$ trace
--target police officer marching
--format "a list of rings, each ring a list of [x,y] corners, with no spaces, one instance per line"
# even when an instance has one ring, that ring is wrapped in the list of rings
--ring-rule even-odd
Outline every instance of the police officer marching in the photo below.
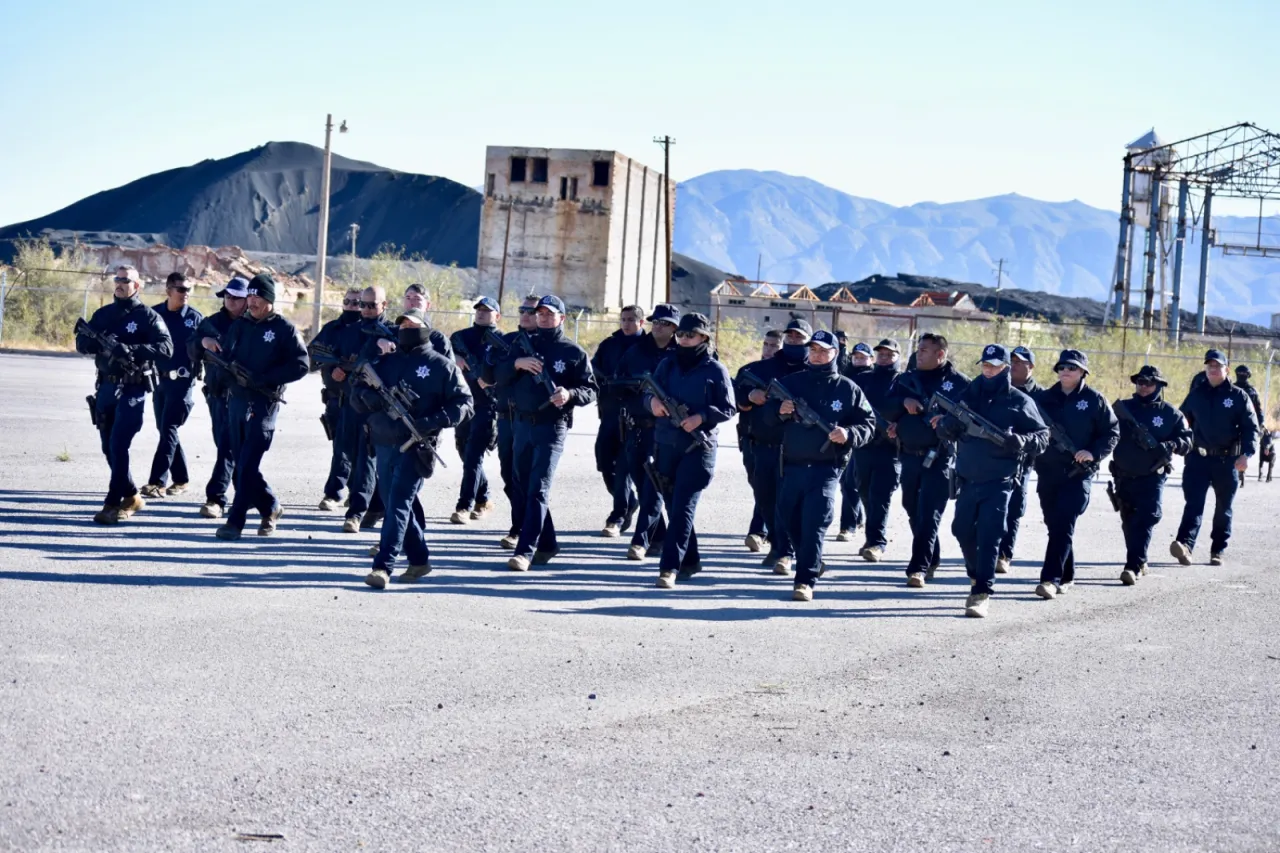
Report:
[[[655,418],[644,402],[644,396],[638,384],[643,377],[654,373],[660,364],[676,350],[675,334],[680,317],[678,309],[672,304],[656,305],[648,319],[650,331],[642,335],[640,341],[625,352],[615,375],[615,382],[623,391],[623,439],[624,461],[630,480],[637,485],[639,496],[638,513],[627,556],[629,560],[639,561],[645,559],[651,551],[660,551],[667,532],[662,493],[653,482],[646,469],[654,453]]]
[[[1136,390],[1130,398],[1116,401],[1112,406],[1118,416],[1120,435],[1109,467],[1113,477],[1114,503],[1118,506],[1126,548],[1126,559],[1120,578],[1123,585],[1132,586],[1147,572],[1148,550],[1153,529],[1162,517],[1162,499],[1165,482],[1172,469],[1172,456],[1186,454],[1191,446],[1192,433],[1180,411],[1162,398],[1167,383],[1157,366],[1145,365],[1129,378]]]
[[[754,444],[750,428],[754,405],[741,390],[745,386],[742,371],[760,366],[758,362],[741,368],[734,381],[735,393],[739,414],[735,427],[748,483],[753,495],[753,511],[744,543],[749,552],[757,553],[768,544],[770,518],[766,518],[755,498],[754,479],[755,475]],[[779,351],[783,342],[783,334],[778,330],[768,330],[763,339],[760,362],[768,361]]]
[[[228,396],[234,379],[222,369],[203,359],[205,348],[204,341],[219,342],[224,340],[232,324],[244,314],[247,307],[248,281],[242,277],[236,277],[214,295],[222,299],[223,305],[216,313],[204,318],[187,344],[189,358],[193,364],[204,363],[202,391],[209,409],[216,456],[209,480],[205,488],[205,502],[200,509],[200,516],[213,519],[221,518],[228,502],[227,491],[231,486],[234,474],[234,458],[231,447],[231,433],[228,408]]]
[[[231,365],[234,381],[231,385],[228,410],[235,469],[235,494],[224,523],[215,533],[222,540],[240,540],[250,507],[256,508],[261,517],[258,533],[262,537],[272,535],[283,510],[260,470],[260,465],[272,442],[285,385],[303,378],[309,370],[309,356],[297,330],[291,322],[274,311],[276,284],[269,274],[259,274],[249,281],[247,313],[234,322],[222,343],[205,338],[204,345]]]
[[[989,600],[994,591],[995,566],[1004,532],[1009,498],[1026,454],[1038,454],[1048,444],[1049,432],[1030,397],[1012,389],[1006,348],[998,343],[986,345],[980,358],[982,376],[974,379],[961,395],[956,414],[936,415],[931,422],[941,438],[957,442],[955,470],[959,490],[951,529],[961,547],[972,587],[965,606],[966,616],[982,618],[988,615]]]
[[[953,401],[958,400],[971,380],[955,369],[948,357],[948,340],[942,335],[928,333],[921,335],[916,352],[916,367],[897,378],[884,403],[884,416],[892,425],[892,433],[901,444],[902,500],[908,515],[912,536],[911,556],[906,566],[907,586],[921,589],[933,577],[940,563],[938,533],[950,494],[950,470],[954,457],[954,447],[948,442],[941,441],[930,422],[930,402],[935,395],[942,395]]]
[[[886,337],[875,346],[875,364],[871,371],[861,373],[852,380],[862,389],[869,403],[879,416],[876,436],[872,441],[854,451],[853,458],[856,468],[857,488],[865,513],[865,542],[859,553],[868,563],[882,560],[887,544],[887,528],[892,498],[900,483],[902,469],[896,440],[888,434],[888,422],[882,418],[890,390],[899,373],[899,344],[894,340]]]
[[[767,385],[773,380],[805,369],[807,346],[812,334],[812,326],[802,318],[792,318],[783,333],[783,345],[772,357],[746,365],[738,374],[734,394],[736,400],[742,401],[737,407],[747,413],[753,449],[754,474],[749,481],[753,490],[756,508],[770,529],[769,549],[761,564],[789,570],[794,552],[784,525],[778,525],[775,518],[780,477],[780,456],[782,433],[780,425],[766,423],[750,411],[750,407],[759,407],[765,405]],[[746,543],[748,550],[758,550],[763,542],[749,538]]]
[[[86,324],[82,320],[76,327],[76,351],[94,356],[97,369],[95,392],[89,399],[93,422],[100,434],[102,450],[112,472],[103,508],[92,519],[98,524],[111,525],[127,519],[146,505],[134,483],[129,468],[129,453],[132,440],[141,429],[147,394],[156,387],[155,360],[171,357],[173,344],[165,325],[155,312],[142,304],[138,297],[142,285],[136,269],[131,266],[120,266],[115,271],[113,303],[97,310]]]
[[[324,406],[322,421],[331,449],[329,470],[318,507],[321,511],[332,512],[341,506],[352,467],[352,459],[348,448],[343,442],[342,417],[346,396],[346,385],[333,379],[331,367],[316,364],[315,359],[320,352],[333,357],[338,353],[343,330],[361,319],[361,288],[353,286],[348,288],[343,297],[341,311],[337,317],[324,324],[308,346],[313,368],[319,370],[322,383],[321,400]]]
[[[588,405],[596,399],[597,387],[586,351],[563,335],[565,308],[561,298],[549,294],[539,300],[536,311],[537,333],[515,340],[507,357],[496,366],[495,373],[498,385],[510,386],[514,409],[513,452],[514,472],[522,518],[514,554],[507,562],[509,570],[526,571],[533,565],[546,564],[560,551],[549,504],[553,477],[563,450],[574,407]]]
[[[148,481],[140,492],[146,499],[180,494],[187,489],[189,478],[187,461],[177,433],[187,420],[194,404],[192,391],[195,380],[195,369],[188,352],[188,345],[204,315],[188,304],[190,289],[183,274],[174,271],[166,280],[166,301],[152,307],[164,323],[172,341],[174,352],[167,358],[159,358],[156,363],[159,379],[153,398],[153,411],[159,438]],[[172,484],[166,485],[171,472]]]
[[[612,505],[601,532],[603,537],[616,538],[630,528],[638,508],[636,489],[627,470],[624,457],[622,412],[625,390],[614,381],[624,356],[642,338],[645,312],[639,305],[628,305],[620,311],[620,328],[600,343],[592,360],[592,367],[600,387],[597,403],[598,427],[595,445],[596,464],[612,500]]]
[[[823,542],[835,515],[839,480],[852,451],[872,440],[876,426],[875,415],[860,388],[837,371],[838,343],[833,333],[819,329],[810,340],[806,369],[777,380],[794,399],[772,400],[759,415],[764,420],[781,424],[783,435],[781,454],[783,471],[775,523],[786,526],[788,537],[795,549],[793,600],[811,602],[817,579],[823,572]],[[797,400],[813,417],[806,419],[798,409]]]
[[[424,511],[417,497],[424,480],[433,474],[440,430],[457,426],[472,410],[472,398],[460,369],[431,346],[430,326],[422,309],[410,309],[397,316],[398,337],[396,350],[380,359],[373,371],[383,391],[376,390],[363,372],[354,376],[353,402],[356,408],[368,413],[369,432],[374,448],[385,513],[378,548],[365,584],[377,589],[384,589],[393,571],[395,561],[403,549],[409,565],[396,581],[414,584],[431,571],[429,547],[426,542]],[[398,395],[406,417],[413,422],[412,430],[387,403],[387,394]],[[414,430],[425,440],[416,443]]]
[[[490,485],[483,469],[484,456],[496,445],[497,427],[493,382],[483,376],[485,352],[488,346],[483,336],[501,321],[501,309],[495,299],[482,297],[473,304],[473,323],[471,327],[457,331],[450,338],[455,364],[461,371],[472,398],[473,408],[470,417],[456,427],[463,473],[459,496],[450,520],[453,524],[464,524],[471,520],[481,519],[491,511]]]
[[[864,527],[865,519],[864,509],[858,490],[858,481],[855,457],[851,455],[847,466],[841,477],[841,503],[839,529],[836,541],[845,542],[853,541],[856,531]],[[864,342],[858,342],[853,347],[846,362],[840,367],[840,372],[857,383],[860,376],[873,370],[872,362],[874,357],[870,346]]]
[[[1024,461],[1020,476],[1011,495],[1009,508],[1006,519],[1006,528],[1000,547],[1000,553],[996,568],[998,574],[1008,573],[1011,567],[1020,523],[1026,512],[1030,475],[1034,460],[1028,456]],[[1011,380],[1014,388],[1034,397],[1042,389],[1032,375],[1035,365],[1034,353],[1026,346],[1018,346],[1011,349],[1010,372]]]
[[[713,477],[716,454],[716,427],[735,416],[734,394],[727,369],[709,354],[711,333],[708,318],[697,312],[682,315],[676,334],[678,347],[672,356],[661,361],[653,375],[653,382],[665,393],[666,403],[655,393],[647,393],[644,401],[656,420],[653,468],[668,508],[668,529],[662,552],[657,587],[673,589],[678,573],[683,580],[697,573],[701,567],[694,521],[699,498]],[[675,410],[682,406],[683,418]]]
[[[497,384],[496,366],[506,359],[512,342],[522,333],[531,333],[537,328],[536,313],[539,297],[530,293],[524,299],[518,311],[518,329],[498,335],[505,348],[490,345],[486,348],[483,377],[493,393],[497,432],[497,450],[504,493],[509,501],[510,525],[507,532],[499,541],[500,547],[512,551],[518,542],[524,507],[523,493],[515,479],[513,456],[514,432],[513,426],[514,408],[511,385]]]
[[[1048,533],[1048,540],[1036,596],[1050,601],[1074,584],[1074,532],[1077,521],[1087,508],[1098,467],[1114,448],[1119,438],[1118,419],[1103,395],[1087,385],[1088,357],[1078,349],[1062,350],[1054,369],[1059,381],[1034,396],[1043,420],[1056,432],[1043,454],[1036,458],[1037,492]]]
[[[1204,381],[1195,383],[1180,408],[1193,430],[1193,447],[1187,458],[1181,481],[1185,504],[1177,536],[1170,546],[1171,553],[1182,565],[1189,565],[1202,522],[1207,491],[1212,488],[1215,495],[1215,510],[1212,524],[1210,565],[1221,565],[1231,535],[1232,505],[1238,485],[1237,472],[1247,472],[1249,458],[1256,452],[1258,428],[1254,409],[1245,391],[1227,381],[1228,356],[1213,348],[1206,353]]]

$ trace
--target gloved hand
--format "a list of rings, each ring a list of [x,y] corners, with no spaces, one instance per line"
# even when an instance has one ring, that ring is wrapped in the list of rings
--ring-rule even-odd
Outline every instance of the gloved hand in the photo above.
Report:
[[[135,346],[124,343],[116,343],[109,354],[110,359],[122,362],[131,362]]]

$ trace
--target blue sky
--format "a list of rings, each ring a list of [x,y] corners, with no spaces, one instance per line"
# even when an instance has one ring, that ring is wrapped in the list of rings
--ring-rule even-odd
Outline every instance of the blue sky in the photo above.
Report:
[[[613,148],[655,164],[661,160],[653,135],[675,136],[672,169],[677,180],[725,168],[769,169],[807,176],[847,192],[896,204],[952,201],[1006,193],[1118,208],[1122,146],[1152,126],[1170,140],[1246,120],[1280,131],[1271,40],[1280,28],[1280,2],[1264,0],[1059,2],[922,0],[906,3],[648,1],[638,4],[545,0],[538,3],[498,0],[430,1],[163,3],[51,0],[0,3],[0,225],[28,219],[155,171],[229,155],[275,139],[322,143],[325,112],[348,121],[353,132],[336,139],[339,153],[406,171],[438,174],[478,186],[486,144]]]

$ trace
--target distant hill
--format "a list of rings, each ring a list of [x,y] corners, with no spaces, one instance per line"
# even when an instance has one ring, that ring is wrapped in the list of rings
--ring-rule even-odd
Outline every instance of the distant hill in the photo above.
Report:
[[[809,179],[772,172],[740,170],[712,172],[680,183],[674,240],[678,252],[754,280],[759,265],[761,277],[771,282],[818,285],[829,282],[858,280],[874,274],[908,274],[984,283],[993,282],[997,261],[1003,257],[1005,288],[1104,300],[1110,291],[1118,229],[1117,214],[1073,201],[1053,204],[1013,194],[950,204],[922,203],[902,208],[840,192]],[[1209,311],[1265,325],[1280,308],[1280,261],[1224,256],[1215,251],[1210,264]],[[1195,233],[1187,247],[1183,307],[1195,307],[1200,235]],[[1256,219],[1223,216],[1214,220],[1220,234],[1253,233],[1259,225]],[[1280,235],[1280,217],[1268,217],[1263,232]]]
[[[275,142],[220,160],[210,160],[144,177],[118,188],[103,191],[40,218],[0,228],[0,252],[12,252],[11,238],[47,233],[54,239],[70,238],[70,232],[97,232],[90,236],[104,242],[218,246],[231,245],[254,251],[312,255],[316,253],[323,150],[303,143]],[[334,155],[332,164],[329,254],[348,252],[350,223],[360,224],[356,248],[366,257],[388,243],[438,263],[476,266],[480,195],[471,188],[444,178],[404,173]]]

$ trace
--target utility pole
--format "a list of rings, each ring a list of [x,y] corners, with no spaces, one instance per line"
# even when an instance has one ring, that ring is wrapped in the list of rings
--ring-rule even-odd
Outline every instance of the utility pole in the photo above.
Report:
[[[357,236],[360,226],[353,222],[350,227],[351,261],[350,278],[351,286],[354,286],[356,281],[356,265],[357,253],[356,249],[357,241]]]
[[[332,156],[331,139],[333,128],[332,115],[327,113],[325,128],[325,142],[323,159],[317,261],[317,279],[315,284],[312,335],[318,333],[321,325],[326,267],[331,165]],[[345,120],[340,123],[339,133],[348,132]]]
[[[996,304],[995,312],[998,318],[1000,314],[1000,302],[1002,286],[1003,265],[1006,260],[1002,258],[998,260],[996,294]]]
[[[653,141],[663,147],[664,153],[664,166],[663,199],[666,237],[666,278],[665,299],[668,304],[671,300],[672,256],[672,212],[670,194],[670,147],[677,141],[669,136],[664,135],[663,137],[655,137]]]

